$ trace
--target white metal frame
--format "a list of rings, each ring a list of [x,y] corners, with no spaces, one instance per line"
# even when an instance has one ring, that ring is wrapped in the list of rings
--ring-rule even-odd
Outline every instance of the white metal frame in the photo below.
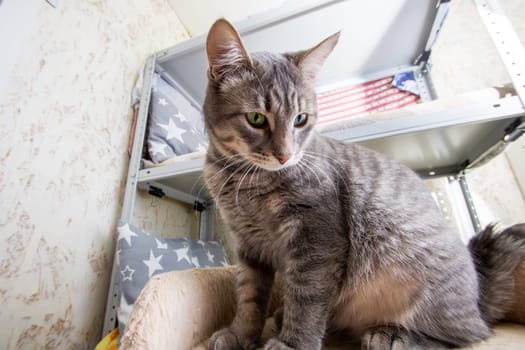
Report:
[[[465,123],[473,123],[512,116],[523,116],[525,112],[525,52],[510,24],[506,18],[497,0],[473,0],[513,82],[518,95],[510,98],[504,98],[495,103],[482,103],[466,108],[458,108],[449,110],[446,116],[442,114],[428,115],[423,118],[408,118],[377,123],[372,126],[364,126],[327,133],[327,136],[349,142],[357,142],[416,132]],[[210,239],[212,235],[214,208],[208,197],[198,198],[192,194],[172,188],[161,183],[163,179],[196,172],[202,169],[205,159],[195,159],[149,169],[140,169],[142,152],[147,120],[147,116],[153,73],[165,56],[172,53],[193,50],[205,41],[203,37],[196,41],[183,43],[175,47],[158,53],[148,59],[145,68],[141,102],[127,181],[123,208],[121,219],[128,222],[132,220],[137,188],[149,190],[154,185],[163,195],[192,204],[197,203],[202,210],[200,221],[201,238]],[[473,203],[468,201],[468,189],[463,172],[468,170],[468,163],[461,169],[450,179],[450,192],[467,199],[463,206],[463,212],[469,211],[474,226],[469,227],[463,222],[468,235],[472,235],[476,226],[476,215]],[[120,296],[117,285],[118,269],[114,260],[104,321],[103,336],[115,327],[117,308]],[[436,99],[436,94],[430,76],[430,62],[425,61],[413,66],[418,84],[423,90],[423,100]],[[506,132],[504,137],[486,152],[479,157],[481,162],[496,150],[501,149],[505,143],[513,140],[525,130],[525,122]],[[278,10],[272,15],[284,18],[285,12]],[[429,176],[450,174],[430,172]],[[190,98],[197,108],[201,108],[196,101]],[[270,21],[270,16],[266,14],[266,20]],[[172,78],[171,84],[178,85]],[[325,2],[319,1],[319,7]],[[444,4],[449,1],[437,1]],[[252,30],[246,26],[247,31]]]
[[[147,59],[144,70],[144,77],[142,89],[143,100],[140,104],[135,133],[129,167],[122,211],[121,216],[121,220],[129,222],[133,214],[137,188],[138,170],[140,166],[142,150],[142,146],[144,141],[148,113],[148,109],[153,75],[155,58],[153,56]],[[117,309],[120,298],[120,294],[118,290],[118,269],[116,256],[113,258],[112,271],[108,291],[103,329],[103,335],[109,333],[115,326],[117,318]]]
[[[492,40],[513,83],[515,89],[522,102],[525,107],[525,51],[520,41],[509,20],[505,15],[500,3],[496,0],[473,0]]]

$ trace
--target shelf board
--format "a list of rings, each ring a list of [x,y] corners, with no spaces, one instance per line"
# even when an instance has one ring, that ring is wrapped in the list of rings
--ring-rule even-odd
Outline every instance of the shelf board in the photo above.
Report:
[[[474,162],[492,146],[503,140],[508,126],[517,118],[525,114],[522,104],[516,95],[490,102],[484,102],[452,108],[447,108],[446,112],[441,111],[424,115],[415,115],[389,120],[384,120],[366,125],[325,133],[325,135],[345,142],[355,142],[385,154],[404,163],[424,177],[440,176],[456,174],[468,163]],[[202,174],[204,163],[204,157],[196,159],[177,161],[166,165],[140,170],[138,180],[142,187],[148,182],[158,183],[190,196],[177,198],[189,203],[188,198],[194,198],[203,201],[211,200],[203,181]]]

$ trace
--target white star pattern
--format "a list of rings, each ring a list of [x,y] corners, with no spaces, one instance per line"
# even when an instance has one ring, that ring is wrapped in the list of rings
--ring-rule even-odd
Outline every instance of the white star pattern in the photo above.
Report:
[[[132,281],[132,277],[135,270],[130,268],[129,265],[126,265],[125,269],[121,271],[121,273],[123,277],[123,281],[129,280]]]
[[[401,86],[402,89],[413,93],[416,92],[418,92],[418,88],[415,80],[405,80]]]
[[[177,126],[172,119],[169,119],[168,124],[156,124],[167,132],[166,139],[169,140],[175,138],[179,140],[179,141],[183,143],[182,136],[182,134],[186,132],[186,130]]]
[[[119,267],[120,265],[120,257],[121,251],[120,249],[116,251],[116,260],[117,258],[116,263]]]
[[[120,237],[119,239],[125,239],[129,246],[131,246],[131,237],[136,236],[134,237],[138,236],[138,235],[131,231],[128,224],[124,224],[126,225],[121,226],[120,231],[119,229]]]
[[[197,257],[191,257],[191,260],[192,264],[196,267],[200,267],[200,265]]]
[[[185,116],[186,115],[181,114],[178,110],[178,112],[173,114],[173,117],[180,120],[181,121],[185,121],[187,120]]]
[[[133,308],[133,303],[129,304],[126,299],[123,292],[121,295],[121,299],[120,304],[118,309],[118,313],[119,321],[124,320],[128,320],[131,314],[131,312]]]
[[[161,106],[166,106],[168,104],[166,100],[167,99],[161,98],[158,99],[158,104],[163,105]]]
[[[207,146],[203,145],[204,144],[199,144],[196,149],[196,151],[203,152],[207,150]]]
[[[165,151],[166,145],[165,143],[160,143],[152,141],[148,141],[149,145],[149,150],[154,154],[161,154],[164,156],[166,155]]]
[[[158,249],[166,249],[168,248],[168,244],[167,243],[163,243],[156,238],[155,239],[157,246]]]
[[[206,254],[208,258],[209,262],[214,263],[215,263],[215,257],[209,250]]]
[[[189,247],[184,247],[186,248],[182,248],[176,249],[174,250],[177,255],[178,262],[179,262],[184,259],[188,262],[187,263],[191,265],[191,263],[189,257]]]
[[[157,256],[159,257],[155,257],[151,249],[150,251],[150,256],[148,260],[143,260],[144,264],[148,267],[149,278],[150,276],[150,279],[154,272],[159,270],[163,270],[163,268],[160,264],[160,262],[162,255]]]

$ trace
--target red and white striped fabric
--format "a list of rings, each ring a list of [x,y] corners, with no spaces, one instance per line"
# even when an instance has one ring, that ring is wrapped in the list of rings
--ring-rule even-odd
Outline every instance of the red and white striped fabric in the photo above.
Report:
[[[389,77],[383,78],[353,86],[326,92],[318,95],[317,97],[319,112],[319,119],[318,124],[324,124],[373,113],[396,109],[419,102],[420,97],[414,94],[402,90],[392,85],[393,77]]]

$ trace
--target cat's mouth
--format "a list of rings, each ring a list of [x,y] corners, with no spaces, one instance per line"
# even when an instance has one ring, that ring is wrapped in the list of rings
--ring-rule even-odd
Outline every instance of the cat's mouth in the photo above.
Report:
[[[303,155],[302,151],[287,157],[271,155],[264,155],[256,154],[251,157],[250,161],[259,167],[268,171],[278,171],[287,168],[291,167],[299,163]]]

